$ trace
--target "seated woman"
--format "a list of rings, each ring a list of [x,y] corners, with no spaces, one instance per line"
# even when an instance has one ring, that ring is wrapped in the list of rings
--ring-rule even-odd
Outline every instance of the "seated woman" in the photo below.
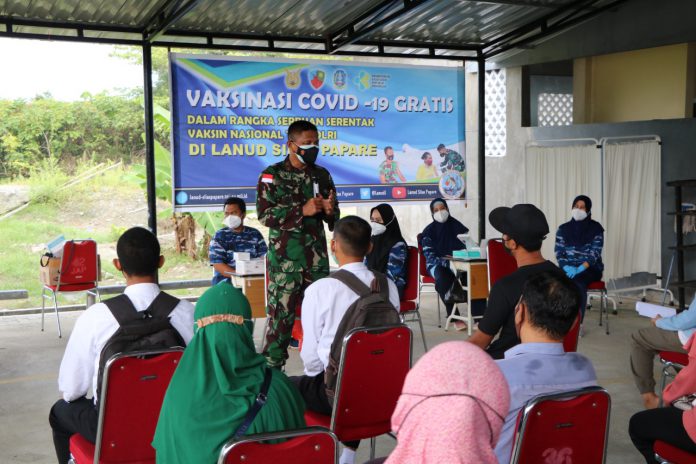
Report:
[[[580,195],[575,198],[572,204],[572,219],[568,222],[561,225],[556,233],[555,253],[558,264],[573,281],[577,284],[581,291],[581,314],[583,319],[587,301],[587,288],[590,283],[601,280],[604,267],[601,256],[603,245],[603,227],[591,218],[592,201],[588,196]]]
[[[392,279],[396,285],[401,298],[406,284],[408,247],[402,235],[398,221],[391,206],[387,204],[379,204],[371,210],[372,244],[372,249],[365,259],[365,263],[369,269],[383,273]]]
[[[197,302],[195,310],[195,333],[174,374],[165,396],[152,445],[156,450],[156,462],[169,464],[216,463],[222,447],[245,421],[247,413],[261,390],[267,370],[265,358],[256,353],[252,337],[251,312],[248,301],[241,291],[225,281],[205,291]],[[304,402],[295,388],[281,371],[270,368],[271,379],[266,401],[245,434],[277,431],[304,427]]]
[[[398,441],[396,447],[386,460],[386,464],[397,463],[455,463],[498,464],[494,450],[508,411],[510,399],[508,385],[501,371],[489,355],[473,344],[460,342],[447,342],[438,345],[423,355],[407,375],[402,392],[391,420],[391,425]],[[452,375],[452,366],[467,366],[466,373]]]
[[[696,455],[696,409],[683,410],[672,405],[673,402],[685,396],[696,394],[696,343],[693,335],[684,347],[688,352],[689,364],[679,372],[673,382],[664,389],[663,396],[666,407],[645,410],[637,413],[631,417],[629,424],[629,435],[634,445],[644,457],[647,463],[655,463],[653,448],[655,441],[659,440]]]
[[[464,244],[457,238],[457,234],[466,234],[469,230],[462,223],[450,216],[447,204],[443,198],[435,198],[430,205],[430,210],[434,221],[424,229],[421,235],[421,245],[429,274],[435,279],[435,289],[445,304],[447,314],[449,318],[455,303],[445,301],[445,296],[455,283],[456,278],[445,257],[452,255],[453,251],[465,248]],[[461,321],[455,321],[455,327],[460,331],[466,329],[466,324]]]

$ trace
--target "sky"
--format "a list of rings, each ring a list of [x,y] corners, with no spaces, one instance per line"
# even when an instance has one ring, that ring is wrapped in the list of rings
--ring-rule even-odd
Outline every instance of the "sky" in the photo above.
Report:
[[[131,64],[125,60],[109,56],[113,49],[113,45],[90,44],[37,40],[0,38],[0,99],[32,98],[38,94],[49,92],[58,100],[67,101],[77,100],[83,92],[97,93],[122,88],[141,87],[143,83],[142,68],[138,65]]]

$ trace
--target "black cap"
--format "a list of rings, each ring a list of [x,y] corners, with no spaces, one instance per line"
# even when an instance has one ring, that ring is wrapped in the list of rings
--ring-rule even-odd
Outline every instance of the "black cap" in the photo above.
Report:
[[[543,212],[535,206],[531,204],[517,204],[511,208],[507,207],[500,207],[493,209],[489,215],[489,222],[498,231],[509,236],[524,247],[544,239],[549,232],[549,227],[545,216]]]

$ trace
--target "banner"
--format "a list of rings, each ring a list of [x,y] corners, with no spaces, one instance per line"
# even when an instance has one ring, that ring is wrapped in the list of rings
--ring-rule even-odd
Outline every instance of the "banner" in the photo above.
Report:
[[[329,170],[337,186],[337,197],[341,204],[422,201],[429,201],[436,197],[464,198],[466,194],[466,171],[464,107],[464,68],[377,65],[350,61],[259,59],[204,55],[170,54],[172,118],[173,185],[176,211],[218,210],[228,196],[242,197],[252,209],[256,199],[256,187],[261,172],[269,165],[282,161],[287,156],[286,129],[295,120],[306,119],[318,126],[321,149],[317,164]]]

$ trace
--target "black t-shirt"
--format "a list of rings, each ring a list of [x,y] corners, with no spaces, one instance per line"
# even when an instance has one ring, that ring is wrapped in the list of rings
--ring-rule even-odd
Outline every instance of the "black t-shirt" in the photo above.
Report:
[[[520,267],[513,273],[502,278],[494,284],[490,293],[486,310],[483,318],[479,321],[478,329],[487,335],[494,336],[500,331],[500,336],[487,348],[487,352],[495,359],[502,359],[506,350],[520,343],[514,324],[514,310],[519,300],[524,285],[529,277],[547,271],[563,274],[563,272],[549,260],[542,263]]]

